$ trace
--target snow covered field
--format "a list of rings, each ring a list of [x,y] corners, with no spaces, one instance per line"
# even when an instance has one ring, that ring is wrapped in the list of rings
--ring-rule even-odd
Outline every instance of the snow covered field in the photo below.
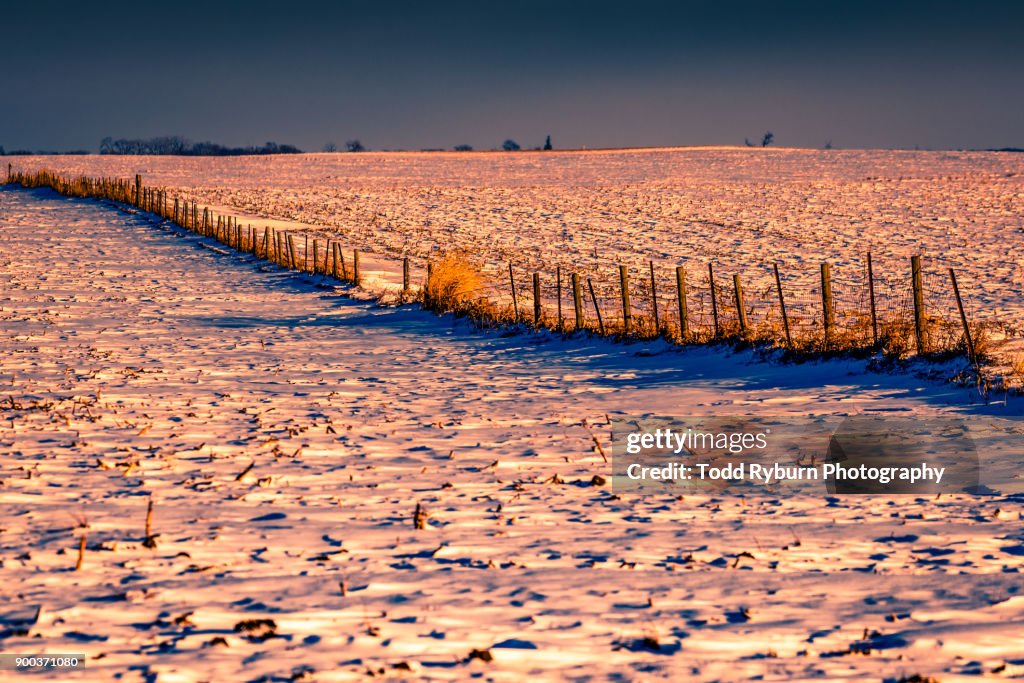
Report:
[[[196,245],[203,240],[97,204],[39,192],[0,190],[0,392],[0,649],[6,652],[83,652],[88,669],[51,675],[54,680],[351,680],[373,673],[396,678],[520,680],[673,678],[694,680],[895,679],[919,673],[945,679],[1024,676],[1024,540],[1021,497],[616,496],[592,478],[611,469],[592,446],[594,436],[608,448],[608,420],[624,415],[958,414],[973,419],[1021,412],[1018,402],[982,404],[973,389],[865,372],[863,361],[779,365],[717,350],[478,332],[409,307],[383,308],[314,279]],[[656,238],[686,229],[724,260],[747,247],[793,254],[815,240],[854,260],[864,222],[885,223],[884,215],[852,220],[856,195],[884,203],[918,231],[898,231],[898,242],[951,235],[931,252],[971,265],[969,250],[991,247],[983,269],[998,280],[986,294],[1005,308],[1021,305],[1019,244],[1020,156],[891,153],[895,168],[881,181],[854,180],[878,172],[870,153],[835,153],[843,168],[812,167],[772,184],[757,178],[765,163],[784,163],[788,153],[757,155],[723,191],[699,178],[734,152],[718,151],[660,194],[628,163],[613,166],[616,192],[601,188],[602,169],[570,195],[560,191],[565,173],[616,153],[517,157],[504,182],[473,186],[497,156],[413,155],[407,182],[371,165],[342,156],[247,160],[45,159],[65,171],[131,173],[226,204],[318,223],[348,204],[354,219],[344,227],[370,240],[370,206],[403,235],[446,212],[443,236],[522,252],[549,247],[544,258],[574,253],[530,232],[578,222],[605,202],[610,215],[579,241],[620,245],[630,199],[660,212],[642,254],[684,248]],[[727,233],[685,219],[759,192],[781,211],[771,218],[730,214],[743,228]],[[842,188],[818,214],[797,199],[821,184]],[[144,545],[147,502],[152,500],[155,548]],[[277,187],[260,180],[260,165],[274,166]],[[830,239],[825,228],[834,212],[845,216]],[[412,524],[417,502],[426,512],[425,529]],[[81,569],[74,571],[81,536],[87,539]],[[796,224],[818,227],[806,236],[793,232]],[[649,153],[671,168],[672,154]]]
[[[998,323],[1011,340],[1001,355],[1010,363],[1024,360],[1024,235],[1019,217],[1024,213],[1024,155],[1014,153],[706,148],[535,153],[374,153],[221,158],[129,157],[13,157],[17,169],[52,168],[67,174],[131,176],[140,172],[147,184],[170,188],[172,193],[254,219],[273,217],[309,225],[311,234],[331,235],[363,250],[424,258],[438,250],[465,249],[485,260],[500,291],[507,296],[507,260],[526,273],[541,270],[546,299],[551,303],[555,266],[590,274],[609,297],[605,316],[612,316],[618,263],[628,264],[634,273],[636,306],[647,307],[647,261],[655,261],[664,303],[674,287],[672,267],[686,265],[692,291],[691,313],[698,323],[711,324],[706,265],[713,263],[722,288],[730,289],[732,274],[742,275],[753,320],[777,314],[771,263],[778,262],[797,328],[813,328],[820,315],[819,263],[831,262],[838,314],[867,310],[866,253],[872,251],[883,317],[909,306],[909,256],[922,254],[929,308],[946,319],[957,318],[946,268],[956,268],[971,319]]]

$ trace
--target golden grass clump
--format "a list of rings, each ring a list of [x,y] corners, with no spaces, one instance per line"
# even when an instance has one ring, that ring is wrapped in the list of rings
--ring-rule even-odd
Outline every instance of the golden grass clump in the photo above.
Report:
[[[431,263],[427,279],[422,291],[423,304],[425,308],[435,312],[476,313],[489,304],[482,294],[484,286],[484,278],[479,268],[464,252],[453,252],[443,256],[440,260]]]

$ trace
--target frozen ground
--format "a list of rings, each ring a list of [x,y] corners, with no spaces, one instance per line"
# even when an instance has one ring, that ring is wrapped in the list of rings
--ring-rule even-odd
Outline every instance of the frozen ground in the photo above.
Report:
[[[861,361],[779,366],[716,350],[480,333],[407,307],[385,309],[309,278],[201,247],[195,236],[157,228],[140,216],[43,192],[0,190],[0,649],[6,652],[84,652],[88,670],[51,676],[61,680],[350,680],[374,673],[396,678],[519,680],[664,678],[698,680],[896,679],[918,673],[949,679],[1024,676],[1024,547],[1020,497],[628,497],[589,482],[610,469],[591,446],[594,435],[608,448],[607,418],[623,415],[874,413],[997,415],[1020,411],[1016,403],[980,405],[971,390],[893,375],[866,374]],[[153,499],[155,548],[143,546],[147,502]],[[73,572],[80,535],[88,536],[83,567]],[[425,530],[412,527],[416,502],[428,512]]]
[[[819,262],[831,262],[838,314],[867,310],[866,253],[872,251],[882,314],[889,317],[909,307],[909,256],[923,254],[929,309],[945,318],[955,318],[947,267],[957,269],[971,319],[1001,323],[1014,341],[1003,352],[1008,364],[1024,358],[1021,321],[1024,316],[1024,155],[1015,153],[711,148],[536,153],[367,153],[225,158],[121,157],[13,157],[17,168],[53,167],[67,173],[129,177],[140,172],[147,183],[170,188],[172,193],[257,219],[272,217],[312,225],[313,234],[340,236],[349,245],[380,253],[410,254],[421,260],[439,249],[465,248],[488,263],[495,283],[507,294],[505,261],[512,261],[525,279],[529,271],[542,271],[546,300],[552,300],[555,266],[590,274],[609,297],[605,316],[614,316],[617,263],[633,268],[635,305],[647,307],[647,260],[654,260],[665,302],[674,284],[672,267],[687,266],[695,322],[710,323],[707,265],[713,262],[722,288],[730,288],[733,273],[743,276],[752,321],[776,314],[772,262],[778,262],[796,326],[812,329],[819,315]]]

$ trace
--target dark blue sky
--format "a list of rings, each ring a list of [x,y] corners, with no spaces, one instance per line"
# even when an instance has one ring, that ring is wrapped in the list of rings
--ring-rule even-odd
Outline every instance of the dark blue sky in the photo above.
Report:
[[[772,129],[780,146],[800,146],[946,148],[1024,147],[1024,2],[978,2],[581,2],[278,2],[268,7],[257,2],[93,3],[42,2],[0,9],[4,64],[0,73],[0,144],[7,148],[97,149],[101,137],[145,137],[168,134],[235,145],[287,142],[312,151],[356,137],[371,149],[415,149],[470,144],[479,149],[495,148],[509,136],[525,146],[538,146],[549,133],[557,147],[736,144]]]

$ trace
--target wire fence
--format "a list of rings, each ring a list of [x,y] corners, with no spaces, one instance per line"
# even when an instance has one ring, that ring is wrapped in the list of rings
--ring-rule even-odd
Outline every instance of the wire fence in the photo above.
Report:
[[[525,324],[565,332],[584,330],[621,337],[642,338],[662,337],[680,343],[703,343],[721,340],[739,340],[781,346],[795,352],[875,350],[896,356],[963,353],[976,363],[985,355],[976,343],[985,331],[968,316],[954,271],[916,258],[879,265],[867,253],[863,264],[820,264],[810,271],[781,263],[752,265],[741,272],[720,272],[713,261],[682,265],[608,259],[597,255],[578,272],[516,269],[512,264],[474,266],[468,255],[438,255],[431,259],[394,258],[360,251],[337,240],[267,225],[260,228],[231,215],[218,213],[163,188],[144,187],[141,178],[66,178],[50,171],[16,172],[9,166],[7,182],[27,187],[47,187],[69,196],[99,198],[129,205],[251,256],[288,268],[360,286],[392,301],[418,300],[431,310],[463,312],[493,323]]]
[[[505,290],[489,294],[490,300],[509,301],[515,291],[514,307],[522,321],[562,330],[577,328],[577,308],[585,328],[603,327],[605,333],[646,337],[659,336],[690,343],[729,339],[746,339],[804,351],[875,349],[901,356],[916,352],[931,355],[962,352],[975,359],[974,337],[978,336],[977,324],[972,328],[954,289],[955,272],[921,266],[919,296],[915,297],[913,262],[920,259],[906,259],[904,273],[851,268],[843,270],[821,269],[810,284],[806,273],[792,273],[779,263],[747,269],[742,273],[720,273],[713,267],[694,270],[654,263],[599,270],[585,278],[579,297],[575,296],[570,272],[538,272],[539,288],[532,287],[533,272],[508,270]]]

